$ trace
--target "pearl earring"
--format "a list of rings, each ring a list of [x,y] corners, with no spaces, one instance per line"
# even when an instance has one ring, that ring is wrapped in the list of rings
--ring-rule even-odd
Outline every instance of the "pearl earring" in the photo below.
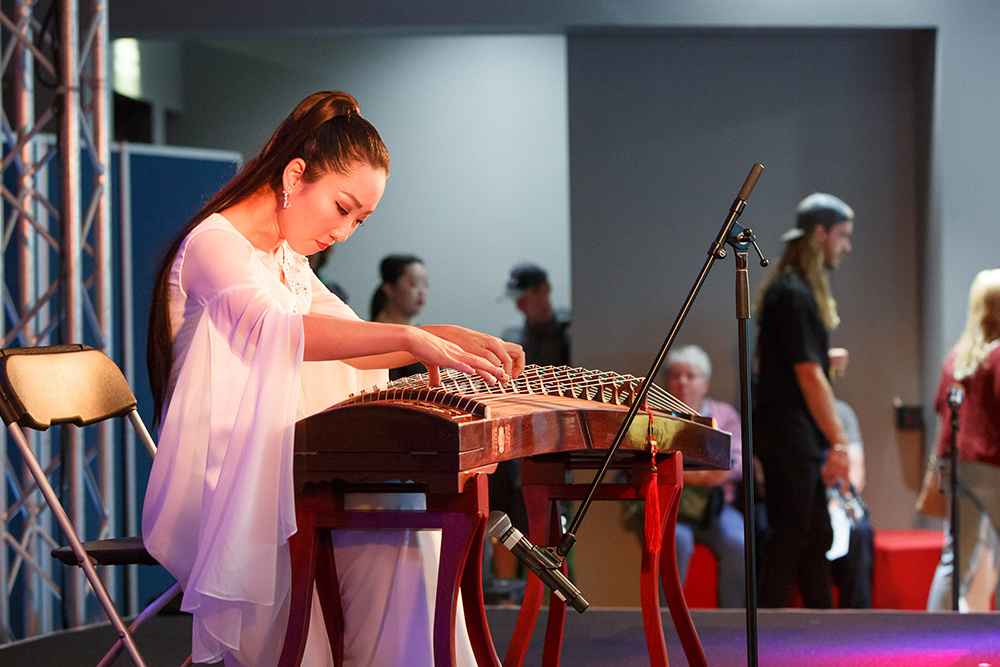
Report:
[[[290,187],[285,187],[283,190],[283,200],[282,205],[284,209],[290,208],[289,196],[291,189]]]

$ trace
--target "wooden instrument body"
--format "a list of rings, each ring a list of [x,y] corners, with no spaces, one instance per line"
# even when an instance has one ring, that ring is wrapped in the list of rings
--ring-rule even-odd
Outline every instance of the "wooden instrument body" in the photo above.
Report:
[[[552,503],[539,499],[539,490],[552,496],[566,486],[564,467],[598,467],[619,431],[639,384],[638,379],[578,369],[531,367],[510,388],[484,387],[465,377],[452,377],[447,389],[429,388],[425,377],[361,394],[296,423],[294,469],[300,530],[290,542],[293,579],[291,610],[281,666],[298,667],[302,658],[316,578],[335,657],[342,651],[342,627],[329,619],[342,619],[329,529],[441,529],[443,542],[434,619],[435,663],[447,667],[454,664],[454,617],[460,582],[469,634],[480,666],[500,667],[486,621],[482,592],[482,553],[488,504],[485,474],[507,459],[532,458],[525,482],[535,511]],[[689,413],[688,408],[657,388],[669,400],[654,405],[653,432],[661,457],[681,451],[685,469],[729,469],[730,434],[716,429],[714,420]],[[343,511],[343,493],[357,489],[390,491],[380,482],[412,482],[427,495],[427,512]],[[668,664],[660,619],[657,558],[645,551],[642,568],[644,623],[652,664],[664,667]],[[691,664],[703,667],[706,663],[674,569],[664,582],[672,614]],[[649,475],[649,414],[639,410],[622,443],[613,467],[629,467]],[[660,509],[666,551],[672,565],[674,524],[680,487],[680,461],[674,456],[660,474]],[[522,649],[527,646],[541,600],[541,584],[535,580],[534,604],[522,609],[518,624]],[[544,484],[531,470],[536,464],[543,469],[558,468],[553,484]],[[524,652],[510,651],[503,664],[521,665]],[[630,485],[631,498],[640,497],[641,483]]]
[[[591,458],[603,456],[611,445],[627,411],[628,407],[579,398],[538,394],[510,394],[489,403],[488,409],[471,410],[413,397],[399,399],[374,395],[364,401],[343,403],[300,421],[296,426],[294,469],[296,484],[333,481],[354,482],[410,481],[431,485],[442,491],[461,489],[468,476],[476,472],[492,472],[498,462],[530,456],[572,453]],[[714,428],[714,420],[690,415],[686,418],[654,411],[654,432],[660,453],[682,451],[686,469],[728,469],[730,450],[729,434]],[[647,451],[648,415],[640,411],[633,422],[618,454],[628,461]]]

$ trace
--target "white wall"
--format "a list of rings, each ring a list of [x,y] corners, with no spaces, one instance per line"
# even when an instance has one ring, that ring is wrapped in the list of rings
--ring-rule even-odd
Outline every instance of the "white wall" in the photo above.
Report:
[[[378,128],[392,156],[391,174],[383,200],[369,222],[344,245],[338,246],[328,274],[345,288],[354,309],[367,318],[370,297],[378,281],[377,264],[386,253],[415,253],[426,261],[431,280],[430,299],[419,319],[423,323],[456,323],[495,333],[518,314],[510,300],[498,301],[511,265],[529,259],[549,268],[555,303],[569,306],[569,235],[565,37],[552,36],[347,39],[297,42],[294,50],[285,42],[217,43],[210,46],[188,45],[185,61],[187,112],[171,129],[172,143],[234,149],[252,155],[291,108],[308,93],[324,89],[343,89],[357,97],[363,114]]]

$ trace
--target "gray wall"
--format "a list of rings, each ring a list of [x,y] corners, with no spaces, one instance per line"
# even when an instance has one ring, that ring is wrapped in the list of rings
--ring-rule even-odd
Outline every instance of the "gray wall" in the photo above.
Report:
[[[856,408],[866,440],[869,475],[877,480],[864,491],[879,528],[911,525],[913,493],[906,488],[894,425],[893,399],[912,404],[921,401],[918,240],[924,227],[916,185],[917,88],[932,85],[914,77],[914,35],[909,31],[841,31],[809,33],[683,31],[571,38],[569,43],[570,157],[575,361],[586,367],[613,368],[644,376],[707,257],[707,253],[753,163],[766,167],[740,221],[754,230],[763,253],[776,265],[784,246],[779,235],[794,224],[794,207],[803,196],[818,190],[836,193],[856,208],[854,250],[832,280],[843,322],[830,341],[852,351],[848,374],[835,382],[835,392]],[[735,263],[731,257],[715,264],[676,342],[701,344],[714,360],[712,395],[739,406],[738,335],[735,306]],[[751,256],[752,296],[768,272]]]

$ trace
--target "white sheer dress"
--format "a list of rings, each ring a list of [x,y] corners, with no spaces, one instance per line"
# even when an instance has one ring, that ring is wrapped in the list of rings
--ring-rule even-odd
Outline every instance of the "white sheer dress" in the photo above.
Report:
[[[358,389],[386,382],[386,371],[360,371],[340,362],[303,362],[302,314],[313,312],[357,321],[357,315],[317,280],[304,258],[283,245],[281,257],[287,285],[262,262],[260,253],[221,215],[207,217],[184,241],[172,267],[170,307],[174,344],[173,373],[143,510],[143,534],[147,548],[183,586],[182,609],[193,614],[193,662],[225,662],[226,666],[267,667],[277,662],[287,622],[290,576],[287,538],[295,532],[292,456],[295,421],[332,405]],[[345,619],[345,665],[352,667],[432,667],[431,626],[440,540],[437,532],[333,532]],[[321,667],[333,665],[316,599],[304,666]],[[360,505],[419,507],[424,498],[418,494],[364,495],[350,499]],[[458,665],[475,665],[460,608],[457,633]]]

